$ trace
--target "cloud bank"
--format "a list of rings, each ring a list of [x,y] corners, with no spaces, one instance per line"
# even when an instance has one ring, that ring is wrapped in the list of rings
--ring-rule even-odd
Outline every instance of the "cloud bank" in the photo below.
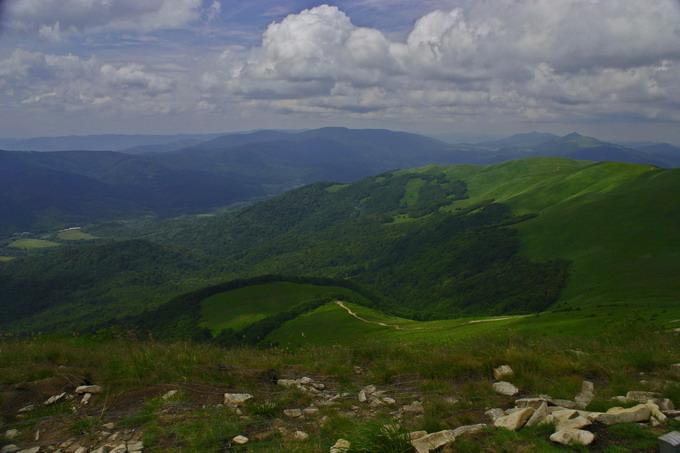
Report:
[[[560,124],[631,123],[680,123],[680,1],[670,0],[481,0],[459,3],[462,7],[425,13],[399,40],[376,28],[356,26],[346,12],[336,6],[322,5],[289,15],[265,28],[258,42],[249,47],[227,45],[219,49],[187,48],[189,53],[157,56],[151,52],[142,61],[17,49],[0,52],[0,99],[6,108],[24,108],[92,112],[125,112],[143,115],[168,113],[209,114],[216,120],[242,115],[296,118],[301,128],[307,120],[324,118],[330,123],[367,120],[404,123],[415,121],[437,124],[498,124],[527,122]],[[34,33],[54,42],[66,33],[90,34],[104,30],[136,30],[138,38],[153,37],[153,30],[188,27],[198,21],[219,28],[219,16],[229,6],[216,0],[19,0],[10,7],[11,29],[16,33]],[[384,8],[383,0],[365,0],[366,4],[378,3]]]

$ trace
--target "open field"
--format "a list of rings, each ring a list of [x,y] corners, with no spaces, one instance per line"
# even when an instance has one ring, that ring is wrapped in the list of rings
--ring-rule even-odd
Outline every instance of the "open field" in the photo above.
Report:
[[[0,256],[0,261],[4,261],[5,262],[10,261],[14,259],[15,259],[15,258],[7,256]]]
[[[272,283],[250,286],[214,295],[203,301],[201,311],[202,327],[206,327],[216,334],[225,329],[229,328],[239,330],[257,321],[289,309],[295,305],[317,300],[333,295],[357,295],[346,288],[300,284],[287,282]]]
[[[92,240],[97,238],[97,237],[79,230],[70,230],[64,231],[57,233],[57,238],[61,240],[65,240],[69,241],[76,240]]]
[[[9,244],[8,247],[20,249],[25,250],[30,250],[47,248],[52,247],[57,247],[61,244],[56,243],[56,242],[39,239],[19,239]]]

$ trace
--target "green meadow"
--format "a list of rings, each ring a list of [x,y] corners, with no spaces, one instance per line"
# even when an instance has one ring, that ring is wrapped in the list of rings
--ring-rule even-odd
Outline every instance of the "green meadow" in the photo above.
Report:
[[[66,231],[62,231],[56,234],[58,239],[63,240],[71,241],[80,240],[91,240],[96,239],[96,236],[86,233],[81,230],[70,230]]]
[[[31,250],[48,248],[53,247],[57,247],[61,244],[55,242],[46,240],[38,239],[19,239],[12,242],[7,246],[13,248],[24,250]]]

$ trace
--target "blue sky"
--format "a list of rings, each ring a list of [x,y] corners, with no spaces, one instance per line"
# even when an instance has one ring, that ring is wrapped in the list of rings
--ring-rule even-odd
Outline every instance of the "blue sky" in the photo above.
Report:
[[[0,39],[0,137],[117,133],[197,133],[273,128],[294,129],[326,126],[379,127],[470,139],[532,131],[545,131],[563,134],[574,131],[610,140],[655,140],[680,144],[680,1],[676,0],[365,0],[326,2],[301,1],[169,0],[5,0]]]

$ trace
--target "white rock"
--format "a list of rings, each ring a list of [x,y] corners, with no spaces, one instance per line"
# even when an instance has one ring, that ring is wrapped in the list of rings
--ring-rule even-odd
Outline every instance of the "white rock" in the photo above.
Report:
[[[636,402],[644,404],[649,400],[659,398],[662,396],[659,394],[654,392],[640,391],[629,391],[626,395],[626,402]]]
[[[650,400],[644,405],[650,410],[651,414],[651,417],[659,422],[659,424],[662,424],[666,422],[667,418],[659,409],[659,408],[655,403]]]
[[[20,449],[19,453],[36,453],[40,452],[40,447],[32,447],[32,448],[21,450]]]
[[[330,448],[329,453],[345,453],[351,446],[350,442],[344,439],[338,439],[334,445]]]
[[[318,414],[319,413],[319,409],[315,406],[312,405],[302,410],[304,414],[305,415],[310,416],[314,416]]]
[[[170,390],[162,396],[163,401],[164,400],[167,400],[171,398],[175,395],[177,394],[177,390]]]
[[[0,453],[15,453],[19,451],[19,447],[13,444],[10,444],[6,445],[0,449]]]
[[[80,402],[81,405],[87,405],[92,395],[91,393],[85,393],[82,398]]]
[[[13,440],[18,434],[19,433],[17,429],[10,429],[5,432],[5,438],[8,440]]]
[[[546,400],[542,398],[522,398],[515,401],[515,406],[519,408],[529,407],[533,407],[535,409],[539,408],[541,405],[546,403]]]
[[[422,430],[420,431],[416,431],[409,433],[409,436],[410,440],[414,440],[419,439],[427,435],[428,435],[427,431]]]
[[[651,413],[650,409],[643,404],[639,404],[639,405],[626,409],[619,407],[611,408],[605,413],[598,416],[596,420],[607,425],[610,425],[622,423],[630,423],[641,422],[649,420]]]
[[[305,432],[301,431],[297,430],[299,431],[295,431],[293,435],[293,438],[299,441],[304,441],[308,439],[309,437],[309,435]]]
[[[298,382],[303,385],[308,385],[313,383],[313,381],[311,378],[307,377],[303,377],[299,379]]]
[[[43,403],[45,406],[53,404],[66,399],[66,394],[65,392],[58,395],[55,395],[51,397]]]
[[[302,410],[298,409],[287,409],[283,411],[285,416],[292,418],[297,418],[302,416],[303,414]]]
[[[657,398],[659,399],[649,400],[652,401],[658,406],[661,411],[673,411],[675,408],[673,403],[670,399],[666,398]]]
[[[411,444],[417,453],[429,453],[429,452],[445,445],[448,443],[455,441],[455,435],[453,430],[444,430],[423,436],[415,440],[412,440]]]
[[[96,449],[91,451],[91,453],[107,453],[109,452],[109,448],[105,446],[102,446]]]
[[[564,430],[575,429],[579,429],[592,424],[591,420],[585,417],[579,415],[577,417],[561,421],[556,424],[556,429],[559,431]]]
[[[298,382],[297,380],[289,379],[279,379],[276,384],[287,388],[293,388],[298,386]]]
[[[514,374],[514,372],[510,366],[508,365],[501,365],[493,370],[493,375],[495,380],[500,381],[503,377],[510,376]]]
[[[84,385],[76,388],[75,392],[78,394],[82,394],[86,393],[97,394],[102,393],[103,389],[101,386],[97,385]]]
[[[486,415],[493,421],[494,421],[500,417],[505,416],[505,411],[504,413],[503,409],[497,408],[493,408],[486,411],[485,414]]]
[[[30,404],[18,410],[18,413],[23,413],[31,411],[34,409],[34,405],[32,404]]]
[[[526,423],[525,426],[529,427],[538,424],[544,420],[550,413],[548,410],[547,403],[544,401],[539,407],[535,409],[534,413],[532,415]]]
[[[87,453],[88,451],[89,450],[85,447],[82,447],[82,446],[78,448],[72,453]]]
[[[594,391],[594,384],[589,381],[583,381],[581,390],[576,396],[574,400],[578,408],[584,409],[588,406],[595,396]]]
[[[142,441],[136,440],[138,441],[128,441],[127,444],[127,448],[129,452],[142,450],[144,449],[144,445]]]
[[[505,381],[501,381],[492,384],[493,390],[497,393],[508,396],[513,396],[519,393],[519,389],[511,383]]]
[[[224,405],[232,408],[241,406],[247,401],[253,398],[252,394],[230,393],[224,393]]]
[[[115,446],[108,452],[110,453],[127,453],[127,447],[125,443],[123,443]]]
[[[235,444],[242,445],[243,445],[249,442],[249,440],[246,436],[240,435],[236,435],[232,440]]]
[[[402,408],[403,412],[413,414],[417,414],[424,413],[424,408],[421,402],[417,401],[415,401],[408,405],[404,405]]]
[[[111,430],[115,428],[115,424],[111,422],[109,423],[103,424],[102,427],[106,429]]]
[[[385,404],[392,405],[396,404],[396,400],[392,398],[388,397],[383,397],[382,400]]]
[[[474,425],[466,425],[458,427],[453,430],[455,438],[456,437],[472,434],[476,434],[488,426],[485,424],[476,424]]]
[[[516,430],[522,427],[534,413],[534,408],[528,407],[515,412],[510,415],[500,417],[494,421],[494,426],[505,428],[511,430]]]
[[[574,401],[562,399],[554,399],[553,398],[552,403],[558,406],[569,409],[574,409],[578,407],[576,403]]]
[[[550,441],[566,445],[588,445],[592,443],[596,435],[588,431],[577,429],[566,429],[558,431],[550,436]]]

